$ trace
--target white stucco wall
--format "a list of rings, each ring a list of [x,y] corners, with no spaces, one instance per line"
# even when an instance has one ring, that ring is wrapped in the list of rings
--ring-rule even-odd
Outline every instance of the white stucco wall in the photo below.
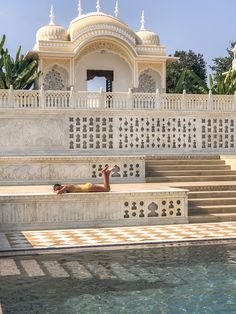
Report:
[[[76,64],[75,75],[75,90],[86,91],[87,89],[87,69],[94,70],[109,70],[114,72],[113,92],[127,92],[130,87],[131,89],[133,85],[132,72],[128,64],[124,59],[117,55],[106,51],[105,53],[97,52],[91,53],[85,56]]]

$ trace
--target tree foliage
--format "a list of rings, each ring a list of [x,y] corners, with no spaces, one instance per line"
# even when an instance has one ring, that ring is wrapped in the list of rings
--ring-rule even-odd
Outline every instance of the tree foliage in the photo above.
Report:
[[[39,76],[41,74],[38,70],[38,61],[30,59],[22,54],[21,53],[21,47],[19,47],[16,54],[15,59],[11,57],[7,49],[4,49],[5,39],[6,41],[6,37],[4,34],[0,43],[0,89],[9,89],[12,84],[14,89],[30,89],[33,85],[35,81]]]
[[[210,66],[210,68],[213,72],[212,73],[213,75],[215,80],[217,80],[221,78],[222,73],[226,72],[227,71],[231,68],[233,59],[233,52],[231,51],[235,45],[236,43],[236,41],[232,41],[231,43],[230,41],[230,46],[226,49],[227,55],[224,57],[218,57],[213,59],[213,65]]]
[[[179,57],[179,61],[169,64],[167,67],[167,92],[172,93],[181,92],[184,88],[187,93],[202,93],[206,90],[203,87],[207,86],[206,85],[206,63],[202,54],[197,54],[190,50],[188,51],[176,51],[174,55],[175,57]]]

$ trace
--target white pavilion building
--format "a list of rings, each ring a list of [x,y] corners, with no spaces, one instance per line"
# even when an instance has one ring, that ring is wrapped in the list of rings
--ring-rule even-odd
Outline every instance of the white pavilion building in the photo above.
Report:
[[[55,19],[55,15],[53,7],[51,8],[49,24],[39,29],[36,35],[36,43],[31,54],[37,55],[39,62],[39,67],[43,74],[39,83],[39,87],[43,86],[45,90],[68,90],[72,87],[78,91],[89,91],[88,85],[88,81],[98,77],[103,77],[105,82],[104,87],[104,91],[109,92],[127,92],[130,88],[134,91],[155,93],[157,89],[161,92],[165,92],[166,88],[166,67],[167,63],[177,59],[166,55],[166,47],[160,44],[159,36],[153,32],[146,29],[145,25],[144,10],[142,13],[140,29],[135,33],[129,26],[119,19],[119,6],[117,0],[114,16],[101,12],[100,1],[97,1],[96,12],[86,14],[82,14],[82,9],[81,0],[78,3],[78,17],[71,21],[68,29],[56,24]]]
[[[54,9],[50,9],[50,24],[39,29],[36,36],[36,44],[28,56],[39,59],[39,67],[42,73],[36,90],[0,89],[0,184],[4,186],[18,186],[25,194],[16,193],[0,195],[0,230],[26,230],[52,228],[56,229],[164,224],[208,221],[213,222],[236,220],[236,95],[190,94],[166,94],[166,64],[177,59],[167,56],[165,47],[161,45],[158,35],[145,29],[144,11],[142,15],[140,31],[135,32],[119,19],[119,8],[117,0],[114,17],[102,12],[99,0],[94,13],[82,14],[81,0],[78,6],[78,17],[71,22],[68,29],[56,25]],[[81,182],[100,182],[103,168],[107,164],[116,166],[110,182],[122,185],[105,195],[99,193],[57,196],[50,192],[32,194],[27,186],[54,184],[58,182],[76,183]],[[92,91],[90,81],[103,78],[103,89]],[[233,68],[236,69],[236,48],[234,48]]]

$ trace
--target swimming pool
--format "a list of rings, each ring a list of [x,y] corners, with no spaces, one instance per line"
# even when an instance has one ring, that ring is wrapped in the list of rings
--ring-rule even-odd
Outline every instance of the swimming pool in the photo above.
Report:
[[[23,256],[1,259],[2,270],[1,277],[0,297],[3,313],[25,314],[44,313],[64,313],[68,314],[85,313],[117,313],[142,314],[146,313],[159,314],[179,314],[186,313],[191,314],[208,313],[217,314],[236,313],[236,245],[227,244],[225,245],[212,245],[142,249],[134,250],[108,251],[92,253],[87,252],[73,254],[53,255]]]

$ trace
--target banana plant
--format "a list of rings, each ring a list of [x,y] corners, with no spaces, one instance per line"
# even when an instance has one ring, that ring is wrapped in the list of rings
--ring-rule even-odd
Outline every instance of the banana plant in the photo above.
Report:
[[[213,76],[211,74],[209,77],[210,90],[212,91],[212,94],[219,94],[230,95],[235,93],[236,91],[236,71],[231,69],[225,74],[223,74],[215,81]]]
[[[190,80],[191,80],[191,84],[198,84],[202,91],[202,93],[207,93],[208,91],[208,89],[204,81],[193,71],[188,69],[184,69],[182,72],[180,77],[178,81],[175,89],[175,93],[180,93],[185,89],[187,89],[187,86]]]
[[[33,87],[35,80],[42,74],[38,70],[38,61],[30,59],[22,54],[21,53],[21,47],[19,47],[16,53],[15,59],[11,57],[7,49],[3,49],[6,37],[4,34],[0,43],[0,89],[9,89],[12,84],[14,89],[29,89]]]

